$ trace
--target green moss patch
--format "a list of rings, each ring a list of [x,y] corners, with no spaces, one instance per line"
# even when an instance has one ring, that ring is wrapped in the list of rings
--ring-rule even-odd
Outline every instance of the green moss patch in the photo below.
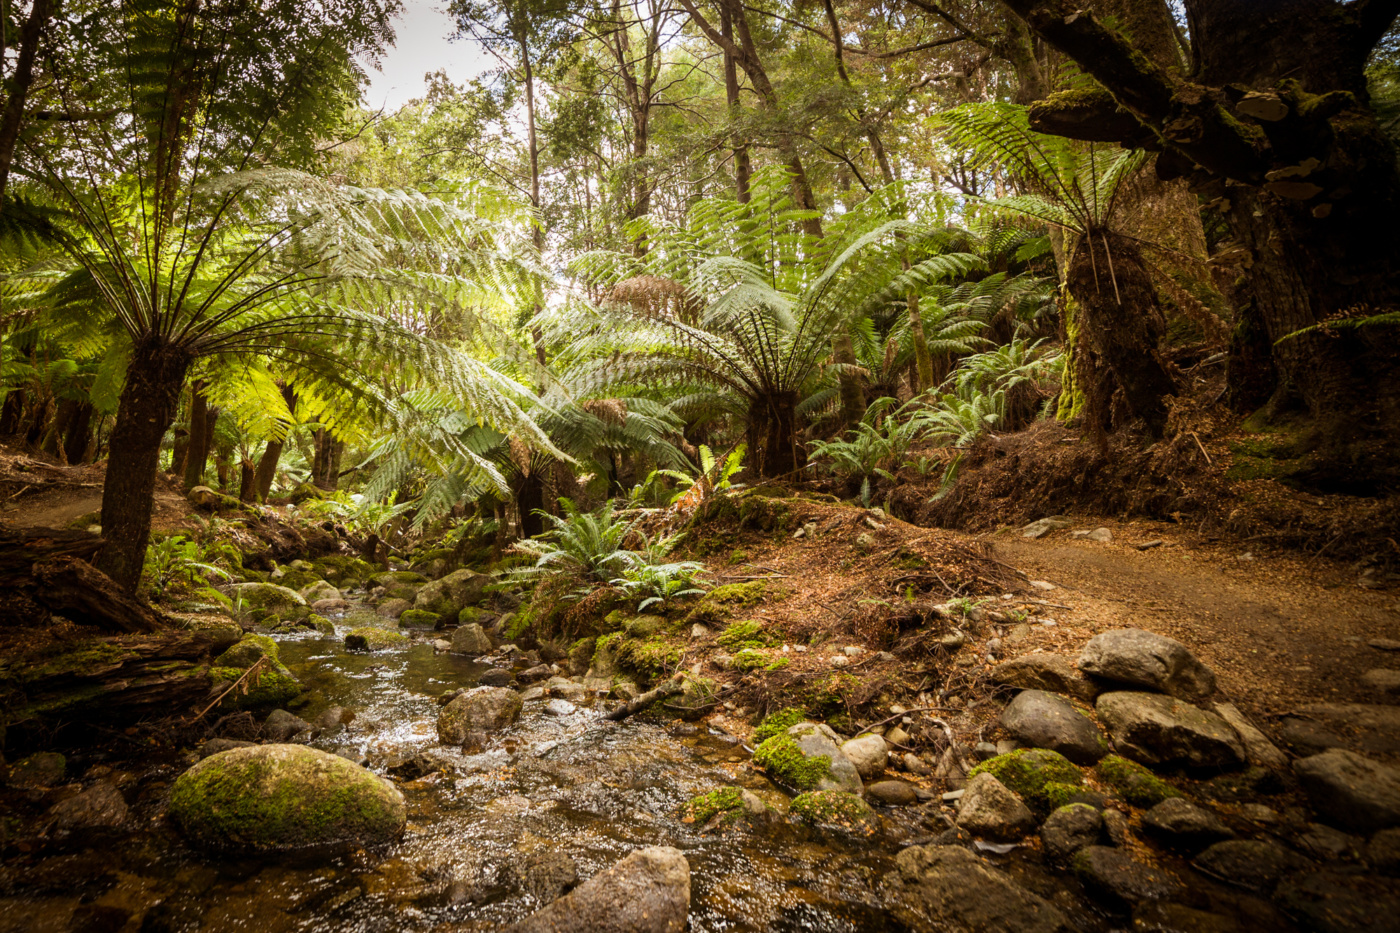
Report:
[[[852,793],[837,791],[815,791],[799,795],[792,801],[790,812],[808,822],[825,826],[837,826],[853,830],[867,829],[874,820],[874,813],[866,802]]]
[[[1100,761],[1095,769],[1096,776],[1126,802],[1136,807],[1149,808],[1170,797],[1182,796],[1178,791],[1146,767],[1117,755],[1109,755]]]
[[[231,647],[213,661],[214,666],[224,668],[236,668],[247,669],[264,656],[269,657],[274,664],[278,662],[278,650],[276,642],[270,637],[265,635],[249,634],[243,636],[238,643]]]
[[[639,639],[624,636],[615,646],[614,655],[620,665],[639,674],[654,678],[668,674],[680,663],[681,649],[662,636]],[[599,649],[603,647],[606,637],[599,639]]]
[[[275,668],[258,672],[224,697],[221,706],[242,709],[284,706],[301,695],[302,685],[286,668],[279,666]],[[231,667],[212,667],[209,672],[216,693],[221,692],[230,684],[237,681],[246,673],[246,669]]]
[[[692,799],[685,807],[684,817],[687,821],[704,824],[719,814],[724,814],[724,823],[731,823],[742,815],[744,808],[742,796],[738,788],[729,787],[715,790]]]
[[[1007,754],[997,756],[976,766],[968,775],[969,779],[981,773],[990,773],[1039,813],[1047,813],[1054,809],[1048,790],[1051,785],[1063,785],[1055,790],[1057,795],[1063,793],[1063,786],[1082,787],[1083,779],[1079,768],[1058,753],[1047,749],[1019,749]]]
[[[734,655],[731,661],[732,669],[739,672],[747,672],[766,667],[770,663],[770,659],[764,652],[751,648],[746,648]]]
[[[755,750],[752,761],[782,783],[801,791],[815,790],[823,780],[832,776],[830,757],[823,755],[808,757],[803,754],[793,739],[784,732],[773,736],[761,743]]]
[[[796,707],[788,707],[770,714],[759,724],[752,737],[752,741],[756,744],[760,744],[773,736],[785,733],[789,728],[809,719],[804,709]]]
[[[760,621],[746,620],[731,624],[717,639],[718,644],[730,651],[770,646],[776,640]]]
[[[345,635],[345,644],[348,649],[355,650],[380,650],[405,644],[408,638],[400,632],[371,626],[364,626],[353,630]]]
[[[409,609],[400,614],[399,621],[400,628],[435,628],[442,618],[440,614],[425,610]]]

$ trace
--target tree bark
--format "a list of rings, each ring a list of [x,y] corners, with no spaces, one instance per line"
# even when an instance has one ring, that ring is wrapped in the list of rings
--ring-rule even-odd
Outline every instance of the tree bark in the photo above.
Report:
[[[796,439],[797,419],[796,411],[797,397],[795,392],[778,393],[754,400],[751,404],[746,432],[748,447],[757,459],[755,470],[762,477],[768,478],[785,475],[794,471],[806,461]]]
[[[30,14],[20,31],[19,39],[20,43],[14,71],[8,83],[10,92],[0,116],[0,210],[3,210],[3,198],[20,133],[29,92],[33,83],[34,64],[43,31],[52,14],[55,0],[34,0]]]
[[[1116,376],[1132,414],[1143,419],[1152,435],[1159,438],[1165,430],[1168,410],[1165,399],[1176,392],[1175,383],[1157,348],[1166,325],[1157,311],[1155,286],[1134,241],[1112,232],[1092,231],[1079,241],[1069,265],[1067,284],[1077,301],[1084,335]]]
[[[733,46],[733,26],[727,7],[721,4],[719,8],[722,37],[725,41],[721,48],[726,90],[726,99],[731,123],[736,122],[742,111],[736,59],[731,50]],[[731,136],[735,170],[736,201],[749,204],[752,172],[748,147],[737,129]]]
[[[161,337],[146,335],[137,341],[132,352],[112,434],[101,508],[101,523],[106,542],[97,564],[124,592],[133,593],[139,584],[150,528],[161,441],[174,419],[178,400],[191,360],[187,350],[167,344]]]
[[[204,477],[213,437],[213,424],[202,381],[196,381],[191,389],[191,396],[189,426],[189,441],[186,449],[183,475],[184,489],[189,490],[204,484]]]
[[[256,468],[256,480],[255,491],[256,501],[265,502],[271,491],[280,457],[285,445],[285,438],[269,440]],[[296,407],[296,395],[291,386],[283,386],[281,392],[289,410],[294,416]],[[289,424],[288,431],[292,430]]]

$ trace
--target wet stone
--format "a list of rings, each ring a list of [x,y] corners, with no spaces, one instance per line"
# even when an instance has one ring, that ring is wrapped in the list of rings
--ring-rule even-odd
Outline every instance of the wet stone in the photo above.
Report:
[[[1235,834],[1214,814],[1180,797],[1171,797],[1157,804],[1142,816],[1143,831],[1165,845],[1190,850],[1196,850],[1223,840],[1233,838]]]
[[[480,686],[503,687],[508,686],[512,680],[512,676],[509,671],[499,668],[492,668],[481,675],[478,681]]]
[[[1056,809],[1044,823],[1040,832],[1044,854],[1053,861],[1067,861],[1078,850],[1098,843],[1104,833],[1103,817],[1098,810],[1083,804],[1073,804]]]
[[[1175,895],[1182,887],[1176,878],[1163,870],[1151,867],[1134,859],[1121,849],[1102,846],[1090,846],[1080,850],[1075,856],[1072,863],[1074,872],[1087,889],[1111,905],[1125,908],[1143,901],[1161,900]]]
[[[916,804],[919,798],[914,787],[906,782],[897,780],[878,781],[867,786],[865,791],[867,799],[873,803],[881,804],[887,806],[910,806]]]
[[[1298,920],[1303,928],[1324,933],[1397,933],[1400,929],[1400,889],[1388,879],[1328,870],[1288,876],[1279,885],[1274,896],[1274,904]]]
[[[1192,864],[1197,870],[1232,884],[1255,890],[1269,891],[1285,875],[1308,868],[1310,864],[1308,859],[1277,844],[1264,840],[1228,840],[1214,844],[1198,855]]]
[[[59,829],[70,831],[116,828],[126,821],[128,807],[120,791],[110,782],[98,781],[77,795],[54,805],[47,814],[55,820]]]

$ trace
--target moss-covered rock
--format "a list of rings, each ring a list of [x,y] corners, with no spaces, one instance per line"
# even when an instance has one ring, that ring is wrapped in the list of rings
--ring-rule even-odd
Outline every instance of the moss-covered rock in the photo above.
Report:
[[[783,784],[801,791],[815,790],[821,783],[831,778],[831,758],[827,756],[807,756],[799,749],[795,740],[785,732],[772,736],[755,748],[753,762],[767,771]]]
[[[278,647],[273,639],[265,635],[247,634],[242,637],[240,641],[215,659],[213,663],[217,667],[233,667],[247,669],[263,657],[268,657],[275,665],[278,661]]]
[[[297,745],[267,745],[233,749],[209,756],[181,775],[172,789],[169,812],[192,842],[205,850],[268,854],[350,845],[389,843],[400,836],[406,824],[406,808],[402,795],[389,782],[339,756]]]
[[[759,580],[728,584],[716,587],[708,592],[702,601],[725,605],[750,606],[755,604],[763,598],[767,589],[767,581]]]
[[[659,634],[667,627],[668,623],[665,618],[653,615],[640,615],[627,620],[623,624],[623,631],[628,635],[634,638],[647,638]]]
[[[417,592],[414,603],[415,608],[435,612],[444,617],[455,617],[465,606],[474,604],[480,600],[489,578],[472,570],[462,569],[424,585]]]
[[[284,706],[297,699],[302,694],[302,684],[281,664],[256,672],[224,696],[221,705],[226,708],[249,709]],[[244,668],[215,666],[210,669],[209,674],[213,685],[212,694],[216,696],[223,693],[229,686],[238,682],[248,671]]]
[[[219,650],[240,640],[244,634],[240,625],[227,616],[202,613],[168,612],[167,615],[179,628],[208,635],[214,643],[213,650]]]
[[[1182,796],[1177,790],[1146,767],[1117,755],[1109,755],[1102,759],[1095,768],[1096,776],[1126,802],[1136,807],[1149,808],[1168,798]]]
[[[334,635],[336,630],[334,625],[330,620],[323,616],[313,612],[308,617],[304,625],[322,634]]]
[[[969,779],[981,773],[991,774],[1003,785],[1015,793],[1033,809],[1046,815],[1054,808],[1047,792],[1048,785],[1054,784],[1081,787],[1083,782],[1081,770],[1057,752],[1046,749],[1019,749],[1012,752],[992,758],[976,766],[968,775]]]
[[[745,648],[734,655],[731,660],[730,665],[733,670],[743,673],[767,667],[773,661],[768,655],[758,649],[750,648]]]
[[[412,571],[388,571],[371,576],[368,582],[386,588],[394,584],[407,584],[418,587],[430,582],[426,576]]]
[[[417,609],[408,609],[401,613],[398,620],[401,628],[418,628],[431,629],[437,627],[442,618],[438,613]]]
[[[804,709],[796,707],[788,707],[777,711],[764,718],[755,731],[752,737],[752,741],[755,745],[760,744],[772,736],[784,733],[790,728],[809,719]]]
[[[792,802],[790,812],[807,822],[822,826],[834,826],[858,832],[872,832],[875,824],[875,814],[866,802],[854,794],[840,791],[814,791],[799,795]]]
[[[196,508],[213,513],[236,512],[252,514],[257,514],[257,509],[248,505],[237,498],[220,493],[207,486],[196,486],[187,493],[187,498]]]
[[[345,635],[345,646],[351,650],[362,650],[375,651],[400,646],[407,643],[407,637],[400,632],[375,626],[363,626],[352,630]]]
[[[718,814],[724,814],[724,823],[733,822],[743,814],[744,803],[740,788],[726,787],[692,798],[685,808],[684,817],[687,821],[704,824],[708,822]]]
[[[287,587],[271,583],[240,583],[229,586],[228,591],[235,608],[256,623],[272,625],[282,622],[298,622],[306,619],[310,612],[309,606],[299,593]]]
[[[446,705],[440,713],[437,723],[438,738],[445,744],[459,745],[464,743],[470,734],[492,732],[507,728],[517,720],[523,708],[523,702],[519,694],[507,687],[478,687],[458,696]]]
[[[642,639],[623,636],[612,640],[613,652],[619,667],[650,679],[662,677],[671,673],[681,660],[681,647],[658,635]],[[599,639],[600,644],[605,640]]]
[[[476,624],[484,627],[494,619],[494,614],[479,607],[470,606],[462,608],[457,615],[456,620],[459,626],[463,625]]]
[[[325,556],[313,562],[314,573],[331,582],[342,590],[361,584],[382,569],[360,558],[351,555],[335,554]]]
[[[309,605],[323,599],[342,599],[342,594],[335,586],[327,581],[318,579],[313,581],[300,589],[299,594]]]
[[[720,645],[730,651],[738,651],[748,648],[758,648],[772,645],[776,640],[763,623],[756,620],[746,620],[732,623],[716,639]]]

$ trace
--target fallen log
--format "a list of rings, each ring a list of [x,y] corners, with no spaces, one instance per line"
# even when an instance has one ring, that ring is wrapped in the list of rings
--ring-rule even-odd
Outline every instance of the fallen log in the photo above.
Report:
[[[19,594],[51,613],[62,616],[80,625],[92,626],[107,632],[141,633],[162,631],[171,627],[165,617],[138,598],[121,590],[114,581],[87,562],[102,548],[104,539],[82,531],[62,529],[0,527],[0,586]]]
[[[616,709],[606,714],[603,718],[608,721],[621,721],[648,708],[657,702],[682,693],[684,689],[684,678],[680,674],[631,700],[625,702]]]

